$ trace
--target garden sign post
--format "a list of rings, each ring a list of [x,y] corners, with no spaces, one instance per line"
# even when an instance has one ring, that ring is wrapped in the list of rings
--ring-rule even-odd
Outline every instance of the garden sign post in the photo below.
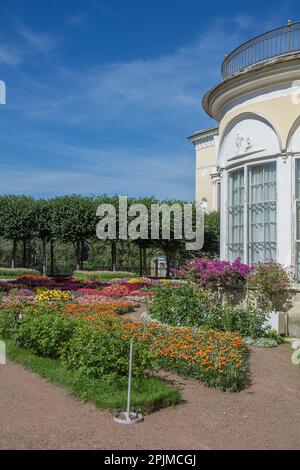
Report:
[[[132,337],[130,340],[129,367],[128,380],[127,408],[126,411],[121,411],[117,413],[114,417],[114,421],[120,424],[134,424],[143,421],[143,417],[141,413],[135,412],[130,412],[131,406],[131,392],[132,372],[133,358],[134,344],[134,340]]]

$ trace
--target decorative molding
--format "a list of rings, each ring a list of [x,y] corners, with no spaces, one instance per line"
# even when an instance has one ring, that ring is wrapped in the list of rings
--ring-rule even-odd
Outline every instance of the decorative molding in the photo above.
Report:
[[[253,155],[264,151],[267,149],[261,148],[263,149],[259,149],[252,151],[240,154],[237,154],[231,157],[227,158],[227,161],[235,160],[237,159],[244,158],[248,156]]]
[[[278,57],[278,60],[271,62],[263,63],[251,70],[246,70],[242,71],[236,75],[227,78],[211,89],[206,93],[203,99],[202,104],[207,114],[219,121],[224,117],[225,107],[227,112],[235,106],[236,99],[242,99],[243,104],[247,100],[246,96],[253,92],[257,93],[259,98],[267,88],[275,86],[278,90],[280,87],[299,79],[300,52],[291,55]]]
[[[283,153],[281,154],[281,158],[284,164],[286,164],[287,160],[288,160],[289,154],[285,152],[286,153]]]
[[[224,168],[219,166],[217,166],[216,169],[216,173],[220,179],[221,177],[222,179],[222,175],[224,171]]]
[[[215,146],[215,137],[219,135],[219,129],[220,128],[216,127],[214,128],[202,131],[199,131],[186,138],[194,144],[196,150],[197,150],[209,147]]]
[[[195,148],[197,150],[199,150],[205,148],[211,147],[215,145],[214,138],[210,138],[208,139],[203,139],[200,141],[194,142]]]
[[[241,151],[244,154],[253,147],[253,145],[252,140],[250,136],[244,137],[244,135],[239,132],[238,132],[236,136],[235,144],[236,148],[236,155],[240,155]]]

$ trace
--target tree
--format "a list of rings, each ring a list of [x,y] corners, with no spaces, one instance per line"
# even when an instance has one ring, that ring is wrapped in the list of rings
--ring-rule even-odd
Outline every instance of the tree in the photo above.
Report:
[[[23,241],[23,265],[26,265],[26,243],[33,237],[34,229],[34,210],[35,202],[32,197],[24,196],[6,195],[0,197],[0,229],[3,238],[12,241],[11,266],[14,269],[16,262],[16,256],[18,243]]]
[[[211,256],[218,256],[220,252],[220,212],[216,211],[212,211],[205,214],[204,221],[204,241],[203,252]]]
[[[78,195],[72,195],[68,196],[60,196],[53,199],[53,214],[52,218],[53,224],[53,231],[55,238],[65,242],[72,242],[75,250],[76,269],[82,269],[83,265],[84,242],[90,238],[95,237],[96,223],[97,223],[96,212],[95,198]]]
[[[43,275],[46,275],[47,268],[46,263],[47,256],[46,255],[47,243],[53,239],[53,225],[52,216],[53,214],[51,201],[41,199],[36,201],[34,211],[34,222],[35,236],[42,240],[42,269]],[[53,253],[51,253],[51,271],[53,271]],[[53,250],[53,246],[52,244],[51,250]]]

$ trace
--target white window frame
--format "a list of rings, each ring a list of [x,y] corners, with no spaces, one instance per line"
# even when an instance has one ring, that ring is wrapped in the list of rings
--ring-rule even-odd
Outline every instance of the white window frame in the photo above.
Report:
[[[276,207],[276,261],[278,258],[278,206],[278,167],[276,158],[275,158],[252,162],[246,162],[228,170],[227,173],[226,217],[226,256],[229,260],[229,218],[228,214],[229,204],[229,180],[230,174],[236,171],[243,169],[244,173],[244,251],[244,255],[242,259],[243,262],[249,264],[249,232],[250,228],[249,221],[249,187],[248,183],[249,171],[252,167],[258,166],[270,163],[275,163],[276,167],[276,200],[275,198]]]
[[[231,200],[230,189],[230,176],[234,173],[238,172],[243,171],[243,199],[242,204],[238,204],[243,206],[243,230],[245,230],[245,188],[246,190],[245,181],[245,171],[243,166],[240,166],[235,168],[228,172],[227,183],[227,200],[226,209],[227,227],[226,248],[227,256],[228,260],[229,258],[230,247],[234,246],[235,244],[231,242],[230,244],[229,242],[230,238],[229,234],[229,230],[232,230],[233,228],[229,223],[229,214],[230,208],[235,207],[231,204],[229,204],[230,198]],[[243,244],[243,257],[240,259],[244,259],[245,255],[245,250],[244,235],[243,237],[243,241],[239,244]],[[233,238],[232,235],[231,238]]]
[[[299,192],[299,196],[297,199],[296,188],[296,171],[297,161],[299,161],[300,163],[300,156],[298,153],[293,159],[292,171],[293,173],[292,183],[293,187],[292,188],[294,213],[293,216],[293,223],[294,227],[293,234],[293,250],[294,270],[294,274],[299,283],[300,279],[300,276],[298,272],[297,253],[297,245],[299,244],[300,246],[300,238],[298,241],[297,236],[297,229],[298,225],[297,220],[297,204],[300,204],[300,190]]]

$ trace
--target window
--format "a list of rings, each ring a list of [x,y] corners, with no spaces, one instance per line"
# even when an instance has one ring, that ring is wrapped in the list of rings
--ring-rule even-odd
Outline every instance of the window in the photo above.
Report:
[[[295,200],[296,208],[296,263],[297,275],[297,279],[300,280],[300,159],[295,160],[295,194],[296,202]]]
[[[265,261],[276,260],[276,162],[268,163],[246,167],[229,173],[228,186],[228,256],[229,260],[233,260],[239,257],[250,264],[255,264],[261,261]],[[299,273],[300,275],[300,204],[299,206]],[[300,163],[299,165],[299,195],[300,193]]]
[[[248,180],[249,185],[248,194],[249,201],[248,208],[248,263],[253,264],[264,261],[276,260],[276,162],[254,166],[249,169]]]
[[[231,261],[237,258],[237,257],[244,258],[244,169],[242,169],[229,173],[229,187],[228,210],[228,256]]]
[[[217,205],[216,210],[219,211],[220,211],[221,205],[221,185],[219,180],[217,183]]]

